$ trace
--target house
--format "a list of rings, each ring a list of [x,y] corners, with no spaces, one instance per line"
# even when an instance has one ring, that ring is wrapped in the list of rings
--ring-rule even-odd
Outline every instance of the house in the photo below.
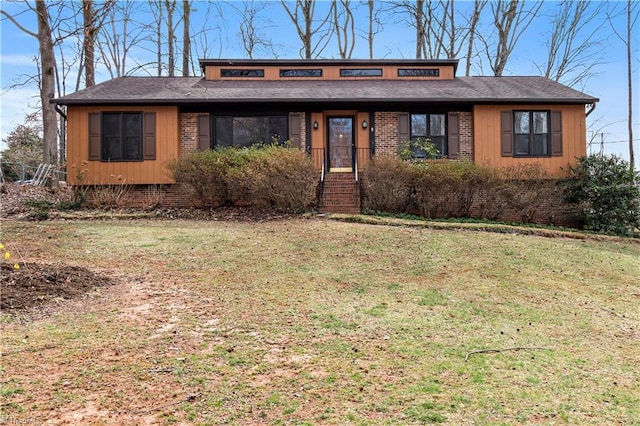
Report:
[[[167,161],[191,151],[226,146],[239,147],[272,140],[290,140],[293,146],[307,151],[322,174],[329,192],[333,181],[339,193],[349,192],[351,200],[333,200],[325,193],[324,206],[329,210],[358,210],[358,173],[374,154],[395,153],[399,143],[420,137],[430,139],[445,159],[468,159],[494,168],[537,162],[552,175],[562,176],[568,164],[575,164],[576,158],[586,154],[586,116],[593,110],[598,99],[543,77],[456,77],[457,60],[205,60],[199,62],[205,77],[120,77],[51,101],[66,108],[68,176],[69,184],[103,185],[124,182],[137,188],[161,184],[168,185],[166,203],[188,205],[186,199],[170,189],[173,182],[165,167]]]

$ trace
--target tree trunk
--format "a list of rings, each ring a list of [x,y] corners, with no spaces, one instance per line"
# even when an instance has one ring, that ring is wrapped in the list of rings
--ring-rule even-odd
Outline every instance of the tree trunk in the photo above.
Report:
[[[482,10],[486,4],[488,0],[475,0],[474,3],[473,13],[471,17],[469,28],[469,37],[467,49],[467,54],[465,70],[465,76],[470,76],[471,64],[471,59],[474,53],[473,49],[477,26],[479,21]]]
[[[43,158],[45,163],[52,164],[57,164],[57,116],[54,105],[49,101],[55,97],[55,58],[53,48],[53,44],[48,12],[45,0],[36,0],[36,9],[38,24],[38,36],[41,67],[40,96],[42,109],[43,127],[43,143],[44,147]]]
[[[416,0],[415,11],[416,37],[416,59],[423,59],[423,52],[425,48],[425,39],[424,6],[424,0]]]
[[[82,0],[83,14],[84,36],[83,43],[85,78],[85,87],[90,87],[95,85],[95,71],[94,42],[95,33],[96,31],[94,19],[95,16],[93,6],[93,0]]]
[[[626,45],[627,49],[627,66],[628,88],[628,126],[629,146],[630,164],[631,172],[633,173],[635,165],[634,149],[633,144],[633,90],[632,67],[632,50],[631,46],[632,40],[632,21],[631,17],[632,13],[632,4],[631,0],[628,0],[627,5],[627,41]]]
[[[183,68],[182,72],[183,76],[190,76],[190,59],[191,58],[190,51],[191,48],[190,43],[190,8],[191,10],[190,0],[183,0],[183,64]]]
[[[175,76],[175,56],[174,47],[175,33],[173,25],[173,16],[175,9],[176,5],[175,0],[165,0],[165,4],[167,12],[167,27],[168,57],[168,75],[171,77]]]

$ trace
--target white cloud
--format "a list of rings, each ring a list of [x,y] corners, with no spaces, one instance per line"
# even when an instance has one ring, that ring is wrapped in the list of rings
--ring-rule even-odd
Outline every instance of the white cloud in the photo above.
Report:
[[[3,66],[35,66],[35,61],[34,56],[32,56],[21,54],[10,54],[8,55],[0,55],[0,64]]]
[[[2,140],[19,124],[24,122],[25,115],[34,112],[39,106],[39,100],[37,90],[26,88],[17,88],[4,91],[0,97],[0,140]],[[5,149],[4,143],[0,142],[0,150]]]

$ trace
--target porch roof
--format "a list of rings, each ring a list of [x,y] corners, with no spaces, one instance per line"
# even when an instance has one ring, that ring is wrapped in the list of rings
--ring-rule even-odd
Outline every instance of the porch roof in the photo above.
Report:
[[[520,103],[589,104],[599,101],[599,99],[543,77],[525,76],[491,77],[458,77],[452,80],[316,80],[311,81],[299,80],[278,81],[260,80],[231,80],[209,81],[199,77],[122,77],[110,80],[51,101],[60,105],[139,105],[160,104],[164,105],[262,103],[278,104],[294,103],[299,104],[332,103],[338,104],[353,103],[382,105],[386,103],[426,103],[441,104]]]

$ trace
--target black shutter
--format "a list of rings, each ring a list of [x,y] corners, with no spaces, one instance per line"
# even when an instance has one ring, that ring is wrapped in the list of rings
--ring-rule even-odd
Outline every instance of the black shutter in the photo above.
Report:
[[[501,152],[503,157],[509,157],[513,156],[514,152],[513,147],[513,120],[511,111],[501,111]]]
[[[459,158],[460,142],[459,117],[458,113],[448,113],[448,158],[453,159]]]
[[[563,156],[562,141],[562,128],[561,111],[551,111],[551,152],[552,156]]]
[[[289,138],[292,147],[299,148],[301,147],[301,115],[296,113],[289,113]]]
[[[99,161],[101,158],[101,113],[89,113],[88,120],[89,140],[88,155],[88,159],[92,161]]]
[[[143,114],[143,160],[156,160],[156,112],[148,112]]]
[[[409,117],[409,113],[398,113],[398,142],[406,142],[410,140],[410,130]]]
[[[198,149],[203,151],[211,148],[211,144],[210,119],[209,115],[198,115]]]

